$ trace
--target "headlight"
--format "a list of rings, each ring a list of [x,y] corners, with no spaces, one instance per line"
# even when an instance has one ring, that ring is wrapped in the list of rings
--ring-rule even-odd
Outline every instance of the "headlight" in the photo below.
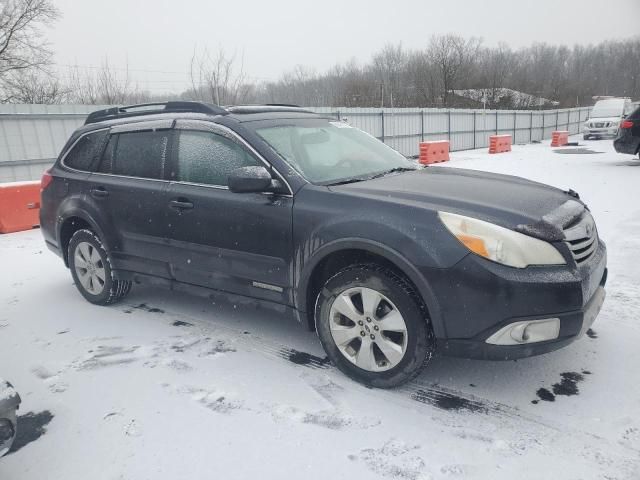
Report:
[[[558,250],[549,243],[496,225],[491,223],[468,217],[445,212],[438,212],[439,217],[449,231],[465,246],[471,251],[476,254],[496,262],[513,267],[524,268],[530,265],[563,265],[567,263]]]

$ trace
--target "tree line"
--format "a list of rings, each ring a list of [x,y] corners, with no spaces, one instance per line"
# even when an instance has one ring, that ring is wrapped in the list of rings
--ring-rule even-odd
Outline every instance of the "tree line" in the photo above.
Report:
[[[223,48],[194,50],[187,75],[190,85],[185,91],[153,95],[133,81],[127,69],[117,71],[106,58],[98,68],[71,67],[65,72],[53,65],[53,56],[43,35],[42,27],[55,23],[60,13],[50,0],[6,0],[0,3],[0,101],[16,103],[44,103],[123,104],[176,99],[205,101],[223,105],[257,103],[282,103],[308,106],[359,107],[459,107],[518,108],[573,107],[593,104],[593,96],[621,96],[640,99],[640,36],[628,39],[605,41],[598,44],[568,46],[537,43],[525,48],[514,49],[504,43],[494,46],[484,45],[481,39],[454,34],[434,35],[427,39],[423,48],[406,48],[400,43],[388,44],[373,54],[367,62],[350,61],[338,64],[321,73],[304,66],[296,66],[275,81],[252,81],[245,69],[242,55],[228,52]]]

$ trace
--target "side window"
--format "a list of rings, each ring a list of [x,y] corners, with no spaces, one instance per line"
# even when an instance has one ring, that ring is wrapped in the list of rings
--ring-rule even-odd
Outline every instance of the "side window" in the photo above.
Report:
[[[228,186],[228,175],[235,169],[248,166],[257,166],[261,164],[243,148],[234,142],[222,136],[207,132],[193,131],[181,131],[178,144],[177,155],[177,172],[172,172],[172,177],[179,181],[221,186]]]
[[[100,154],[108,132],[107,129],[95,132],[82,136],[64,158],[64,164],[73,169],[84,171],[90,171],[95,164],[95,162]]]
[[[160,131],[147,131],[124,133],[111,136],[100,170],[102,171],[111,164],[111,174],[154,179],[163,179],[167,155],[167,149],[170,133],[169,129]]]

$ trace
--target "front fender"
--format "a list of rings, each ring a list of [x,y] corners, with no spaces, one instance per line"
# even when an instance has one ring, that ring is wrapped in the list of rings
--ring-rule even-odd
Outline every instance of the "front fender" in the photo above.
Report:
[[[294,294],[294,301],[297,309],[303,312],[307,310],[306,296],[314,269],[326,258],[333,253],[343,250],[355,249],[362,250],[380,256],[393,264],[408,277],[416,287],[427,307],[436,337],[445,337],[445,330],[440,313],[440,308],[437,299],[427,281],[415,265],[399,252],[383,244],[376,241],[358,237],[351,237],[332,241],[315,250],[312,256],[306,259],[303,267],[300,271],[298,284]]]

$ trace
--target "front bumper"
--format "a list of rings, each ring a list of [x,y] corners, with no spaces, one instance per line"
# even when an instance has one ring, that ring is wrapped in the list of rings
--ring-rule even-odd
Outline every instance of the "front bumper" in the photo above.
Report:
[[[605,127],[601,128],[591,127],[583,127],[583,134],[588,136],[601,137],[607,136],[615,137],[618,133],[618,126],[612,127]]]
[[[515,269],[496,264],[471,254],[433,283],[439,302],[446,335],[438,340],[438,346],[441,353],[446,355],[493,360],[511,360],[546,353],[563,347],[582,336],[596,319],[604,300],[604,288],[607,276],[606,263],[606,247],[602,241],[591,259],[582,264],[564,267]],[[556,318],[560,320],[559,336],[552,340],[514,345],[498,345],[487,343],[487,339],[507,325],[517,322]]]

